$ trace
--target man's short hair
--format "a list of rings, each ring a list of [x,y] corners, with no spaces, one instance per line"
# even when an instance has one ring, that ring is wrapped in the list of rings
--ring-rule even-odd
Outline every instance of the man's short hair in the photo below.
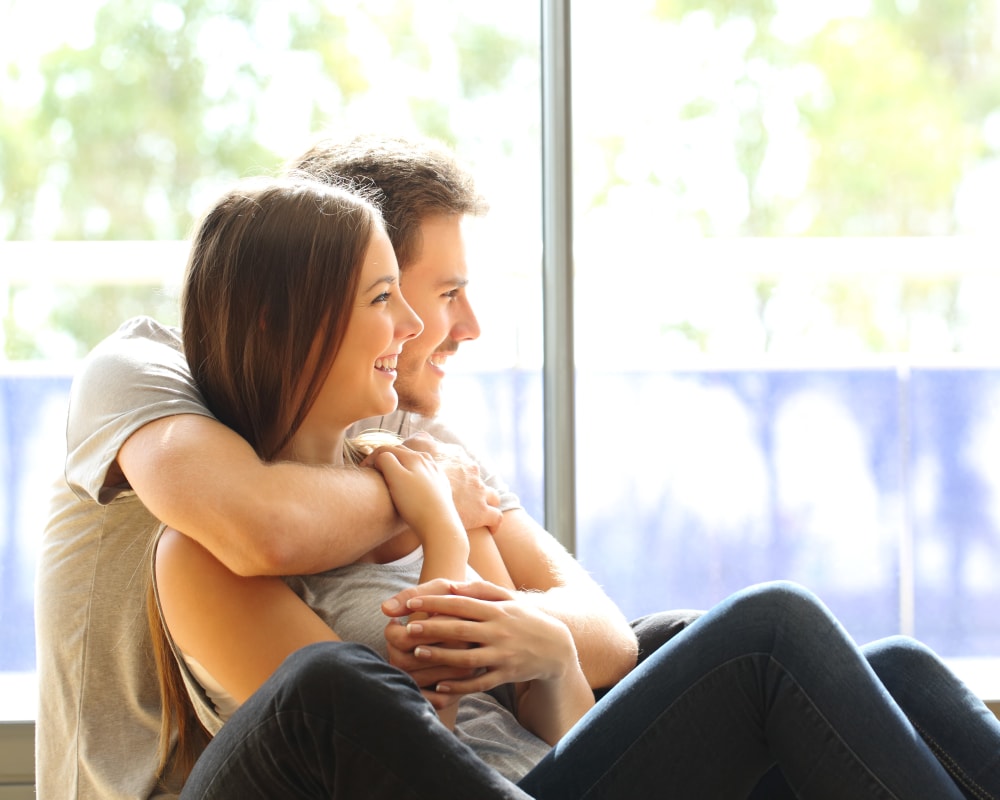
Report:
[[[420,256],[420,224],[426,217],[436,215],[483,215],[489,206],[476,189],[470,172],[459,164],[454,154],[442,144],[433,140],[364,135],[345,140],[322,138],[303,154],[289,163],[286,169],[306,172],[321,180],[340,183],[345,181],[363,190],[381,209],[392,245],[402,270]]]

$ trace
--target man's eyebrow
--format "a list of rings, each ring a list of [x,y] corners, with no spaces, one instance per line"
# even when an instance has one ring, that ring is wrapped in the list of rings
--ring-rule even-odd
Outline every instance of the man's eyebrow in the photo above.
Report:
[[[454,278],[448,278],[440,280],[436,285],[440,288],[450,287],[455,288],[465,288],[469,283],[469,278],[460,278],[456,277]]]

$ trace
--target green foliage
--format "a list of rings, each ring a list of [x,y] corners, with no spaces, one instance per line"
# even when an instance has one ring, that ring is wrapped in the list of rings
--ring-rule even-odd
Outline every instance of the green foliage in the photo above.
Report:
[[[272,143],[276,137],[302,147],[318,131],[346,127],[353,104],[364,105],[375,91],[392,98],[392,89],[418,83],[427,89],[398,104],[400,132],[418,131],[455,144],[452,99],[430,81],[439,40],[428,42],[418,33],[417,18],[428,6],[405,0],[369,6],[303,0],[280,4],[256,0],[105,0],[97,5],[90,30],[77,31],[72,44],[58,43],[22,62],[0,55],[0,79],[21,89],[17,97],[0,93],[0,239],[169,240],[184,238],[217,191],[241,176],[273,172],[295,152],[277,152]],[[7,359],[45,356],[37,334],[44,328],[71,336],[84,353],[127,316],[142,313],[176,320],[176,302],[154,286],[60,287],[50,320],[30,320],[31,328],[18,327],[13,311],[24,285],[0,285],[7,311],[3,319],[3,345]],[[454,59],[462,65],[461,92],[472,99],[503,91],[516,60],[532,47],[489,26],[464,20],[462,3],[455,3]],[[280,118],[289,108],[298,115],[293,121]],[[10,0],[10,9],[34,0]]]
[[[456,144],[468,131],[473,105],[517,90],[523,60],[537,58],[538,40],[509,32],[480,10],[475,18],[459,0],[438,0],[436,27],[424,2],[392,0],[377,4],[337,4],[321,0],[103,0],[87,29],[24,62],[0,55],[0,80],[20,91],[0,93],[0,237],[8,239],[175,239],[184,237],[215,191],[239,176],[275,170],[291,154],[284,141],[304,142],[319,129],[349,129],[370,116]],[[577,210],[627,201],[631,185],[655,192],[680,228],[714,236],[879,236],[949,234],[960,230],[955,200],[969,172],[999,155],[1000,144],[982,135],[987,121],[1000,107],[1000,58],[996,56],[997,0],[873,1],[863,16],[851,16],[830,5],[804,7],[767,0],[657,0],[641,17],[644,48],[621,80],[621,93],[636,96],[624,119],[611,114],[589,143],[599,173],[576,203]],[[88,347],[131,310],[169,315],[161,295],[101,286],[89,293],[67,289],[50,324]],[[837,315],[875,349],[905,345],[900,336],[882,331],[860,288],[830,287],[826,297]],[[3,324],[6,357],[36,357],[44,348],[11,315],[20,287],[8,286]],[[900,309],[955,315],[952,290],[900,285]],[[605,59],[608,73],[635,48],[629,40],[574,44],[574,56]],[[678,73],[658,74],[658,42],[680,47],[692,35],[702,47]],[[775,189],[774,172],[792,138],[799,144],[801,179]],[[498,150],[530,135],[530,123],[506,113],[510,129],[498,134]],[[763,321],[773,286],[762,283],[757,294]],[[670,329],[702,338],[699,326],[684,323]],[[731,171],[723,188],[705,186],[722,172]],[[791,17],[816,24],[789,28]],[[496,110],[482,124],[495,126]]]
[[[777,11],[774,0],[657,0],[654,7],[654,16],[666,20],[677,20],[689,13],[709,13],[718,25],[735,17],[745,17],[766,28]]]
[[[955,203],[968,177],[1000,155],[1000,144],[983,136],[1000,105],[1000,62],[994,42],[999,19],[997,0],[941,0],[935,3],[874,0],[866,12],[841,11],[834,5],[779,4],[771,0],[657,0],[648,18],[665,43],[697,37],[705,61],[692,60],[690,74],[675,75],[683,101],[662,131],[684,147],[707,150],[698,137],[702,130],[725,131],[714,161],[732,160],[746,182],[746,211],[738,230],[723,228],[711,205],[718,196],[697,190],[678,157],[667,164],[675,173],[658,168],[647,182],[674,193],[689,225],[695,222],[704,235],[787,236],[926,236],[964,233]],[[905,350],[910,347],[910,319],[935,319],[951,332],[951,346],[958,346],[960,282],[952,277],[896,278],[895,315],[906,324],[886,324],[884,285],[878,303],[872,296],[873,287],[857,277],[833,278],[819,291],[833,321],[872,351]],[[621,185],[614,166],[622,160],[636,161],[633,141],[655,138],[645,131],[642,137],[624,136],[608,152],[606,183],[593,192],[593,204],[607,203],[612,188]],[[802,177],[794,194],[775,189],[766,170],[780,162],[787,171],[797,163]],[[775,285],[769,278],[758,285],[758,317],[770,345],[769,310]],[[788,161],[781,149],[794,139],[802,159]],[[703,344],[690,325],[693,343]],[[701,206],[686,198],[702,197]]]
[[[108,3],[98,10],[94,23],[93,46],[80,50],[65,46],[44,55],[39,66],[45,89],[31,127],[38,141],[48,144],[46,160],[36,160],[35,186],[46,184],[59,192],[58,219],[51,222],[54,239],[127,239],[178,238],[186,234],[199,208],[193,208],[193,188],[208,176],[223,179],[240,176],[251,166],[274,163],[276,157],[254,141],[255,109],[251,100],[265,81],[252,63],[237,64],[233,78],[213,96],[206,94],[205,50],[225,47],[226,24],[247,26],[258,11],[257,2],[232,3],[225,18],[217,16],[217,4],[208,0],[177,0],[169,16],[163,13],[164,5],[150,0]],[[23,217],[14,234],[36,236]]]
[[[525,40],[504,33],[488,25],[466,21],[458,26],[456,33],[456,49],[459,62],[459,76],[464,97],[475,97],[500,91],[517,61],[535,51]]]
[[[954,195],[966,165],[978,155],[976,130],[964,122],[951,80],[939,66],[927,60],[900,31],[878,20],[845,20],[829,25],[810,43],[808,58],[825,76],[824,86],[799,104],[803,121],[816,150],[808,188],[817,211],[809,232],[821,235],[869,234],[904,235],[954,232],[950,218]]]
[[[150,316],[166,324],[178,325],[179,319],[178,298],[159,287],[143,286],[93,284],[82,289],[75,287],[60,287],[60,298],[51,317],[52,328],[68,333],[77,343],[76,357],[82,357],[102,338],[113,332],[119,322],[140,315]]]

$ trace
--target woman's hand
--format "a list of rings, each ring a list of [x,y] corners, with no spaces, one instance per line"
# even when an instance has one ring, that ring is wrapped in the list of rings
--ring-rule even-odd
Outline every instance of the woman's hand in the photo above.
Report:
[[[470,541],[453,503],[450,483],[431,455],[414,451],[402,446],[381,448],[374,456],[375,467],[382,473],[398,512],[409,525],[423,546],[423,561],[419,579],[421,583],[434,578],[453,580],[466,578],[470,551]],[[425,690],[425,694],[438,711],[441,721],[451,729],[454,725],[457,713],[457,703],[433,696]],[[452,643],[440,638],[437,645],[443,649],[450,647],[466,648],[463,642]],[[413,624],[426,614],[411,609]]]
[[[495,533],[504,517],[500,509],[500,497],[496,490],[486,485],[481,476],[478,463],[470,457],[465,449],[457,445],[443,443],[421,430],[404,441],[404,445],[412,450],[429,453],[448,476],[451,485],[453,501],[466,530],[484,527]]]
[[[420,686],[436,685],[440,693],[468,693],[489,690],[501,684],[562,677],[576,662],[576,651],[567,627],[561,622],[517,598],[516,592],[484,581],[466,582],[437,580],[405,590],[383,605],[383,610],[389,617],[402,617],[414,612],[427,613],[429,617],[402,626],[394,619],[386,626],[385,633],[392,663],[412,675]],[[442,641],[467,643],[470,648],[459,650],[435,646]]]
[[[428,618],[412,620],[404,626],[393,619],[385,629],[391,662],[413,676],[431,702],[436,704],[453,695],[489,690],[504,683],[518,683],[517,716],[524,726],[553,745],[593,703],[593,694],[580,667],[572,635],[565,624],[518,598],[517,592],[486,582],[459,582],[435,581],[401,592],[382,605],[385,613],[396,618],[411,612]],[[456,649],[435,644],[444,641],[467,644],[467,649]]]
[[[464,531],[452,499],[451,485],[445,472],[439,466],[431,454],[412,450],[402,445],[380,447],[367,459],[382,475],[390,492],[394,504],[399,514],[424,542],[424,537],[442,528],[446,524]]]

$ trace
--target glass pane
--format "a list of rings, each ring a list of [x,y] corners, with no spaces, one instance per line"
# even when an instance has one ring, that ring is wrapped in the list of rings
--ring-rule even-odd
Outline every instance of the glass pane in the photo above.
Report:
[[[60,6],[13,0],[0,15],[0,271],[0,415],[5,468],[0,488],[4,522],[0,534],[0,672],[33,670],[32,594],[34,569],[51,483],[61,471],[67,390],[77,360],[128,317],[146,313],[168,323],[177,322],[177,293],[186,254],[183,238],[209,202],[238,176],[275,172],[320,132],[345,135],[356,132],[433,136],[450,144],[471,167],[493,210],[470,230],[471,293],[482,321],[483,337],[454,360],[454,428],[481,451],[493,453],[503,474],[530,498],[540,496],[538,470],[521,470],[506,432],[517,425],[521,439],[542,440],[538,413],[521,418],[516,405],[534,400],[519,387],[536,381],[541,360],[539,282],[539,102],[538,5],[398,0],[340,3],[306,0],[275,4],[258,0],[221,6],[204,0],[93,0]],[[488,440],[479,435],[484,417],[502,421]]]
[[[993,46],[997,4],[871,3],[624,1],[611,16],[589,3],[573,7],[576,317],[580,557],[631,615],[669,607],[706,607],[750,582],[784,577],[802,582],[825,599],[859,641],[897,632],[915,633],[945,655],[1000,655],[994,572],[1000,551],[990,438],[999,418],[995,393],[997,318],[993,309],[1000,278],[991,229],[998,189],[1000,59]]]

